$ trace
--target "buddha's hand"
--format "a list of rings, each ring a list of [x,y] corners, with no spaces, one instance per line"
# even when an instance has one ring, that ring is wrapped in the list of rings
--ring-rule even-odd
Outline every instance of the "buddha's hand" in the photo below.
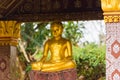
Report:
[[[73,59],[71,58],[73,57],[69,56],[65,58],[64,61],[69,61]]]
[[[43,63],[43,62],[40,61],[39,63],[40,69],[41,71]]]
[[[31,63],[32,69],[33,70],[41,70],[42,68],[42,64],[44,63],[40,62],[33,62],[35,63]]]
[[[68,60],[72,60],[73,58],[70,56],[67,57]]]

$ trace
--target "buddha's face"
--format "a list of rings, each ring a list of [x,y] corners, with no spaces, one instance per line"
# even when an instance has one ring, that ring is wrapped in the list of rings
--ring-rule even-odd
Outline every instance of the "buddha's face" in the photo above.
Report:
[[[54,37],[58,37],[62,35],[63,28],[59,25],[55,24],[53,26],[52,24],[51,30],[52,34]]]

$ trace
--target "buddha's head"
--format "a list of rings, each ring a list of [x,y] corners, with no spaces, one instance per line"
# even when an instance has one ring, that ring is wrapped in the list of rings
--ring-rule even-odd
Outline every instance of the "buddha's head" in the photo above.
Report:
[[[51,32],[53,36],[54,37],[58,37],[62,35],[63,30],[63,26],[61,22],[53,22],[51,25]]]

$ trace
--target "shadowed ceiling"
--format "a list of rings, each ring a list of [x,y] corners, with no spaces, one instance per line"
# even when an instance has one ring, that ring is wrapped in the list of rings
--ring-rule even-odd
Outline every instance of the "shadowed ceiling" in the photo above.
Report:
[[[3,20],[10,20],[27,21],[43,21],[60,20],[90,20],[94,20],[103,19],[103,17],[101,7],[100,0],[0,0],[0,19]]]

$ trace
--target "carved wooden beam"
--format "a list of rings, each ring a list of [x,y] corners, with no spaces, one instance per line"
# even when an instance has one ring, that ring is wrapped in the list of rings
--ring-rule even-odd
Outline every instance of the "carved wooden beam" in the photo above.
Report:
[[[35,15],[31,14],[27,14],[19,15],[14,15],[14,18],[13,16],[9,16],[9,17],[5,19],[9,20],[10,20],[10,19],[24,22],[39,21],[52,21],[57,20],[62,21],[77,20],[103,20],[103,18],[102,11],[90,11],[86,12],[78,12],[74,13],[76,12],[72,13],[61,13],[47,14],[33,14]],[[95,16],[92,16],[93,15]]]
[[[0,18],[6,17],[8,15],[18,7],[23,1],[24,0],[0,0]]]
[[[3,0],[2,4],[5,4],[1,6],[3,7],[1,8],[0,9],[0,15],[1,13],[0,18],[2,20],[8,20],[31,21],[47,21],[60,20],[64,21],[69,20],[98,20],[103,19],[101,7],[100,2],[100,0],[56,0],[52,1],[54,0]],[[7,9],[3,8],[6,6]],[[19,2],[17,3],[16,1],[17,1]],[[15,2],[14,3],[14,4],[11,3]],[[8,5],[8,6],[6,5],[7,3]],[[9,3],[10,1],[10,5]],[[17,6],[14,6],[15,5]],[[9,7],[11,8],[8,8]],[[4,12],[1,12],[2,11]]]

